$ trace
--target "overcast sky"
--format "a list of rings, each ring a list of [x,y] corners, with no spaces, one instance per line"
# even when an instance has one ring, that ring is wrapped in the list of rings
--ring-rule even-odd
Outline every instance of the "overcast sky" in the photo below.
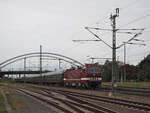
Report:
[[[137,64],[141,60],[150,53],[150,4],[150,0],[0,0],[0,57],[0,62],[1,62],[15,56],[31,52],[35,52],[39,51],[40,44],[43,46],[43,51],[47,52],[58,53],[75,59],[83,63],[88,62],[88,56],[101,58],[106,57],[112,57],[112,50],[101,42],[84,42],[76,43],[71,40],[78,40],[83,39],[87,40],[96,39],[93,35],[91,35],[88,31],[84,29],[85,26],[92,27],[107,28],[111,28],[110,14],[115,12],[115,8],[120,8],[120,12],[119,16],[116,20],[117,28],[123,29],[126,28],[128,29],[133,28],[146,28],[141,36],[137,37],[138,39],[145,40],[146,46],[127,45],[127,63],[133,64]],[[92,31],[96,33],[104,40],[109,44],[112,45],[112,33],[104,31]],[[122,42],[132,38],[133,35],[125,34],[117,34],[117,45],[121,44]],[[117,58],[123,62],[123,47],[117,50]]]

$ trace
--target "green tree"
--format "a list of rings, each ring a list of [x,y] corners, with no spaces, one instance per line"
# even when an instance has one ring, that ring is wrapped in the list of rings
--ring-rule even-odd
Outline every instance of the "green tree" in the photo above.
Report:
[[[102,80],[106,82],[110,82],[111,81],[112,73],[112,62],[111,62],[107,60],[103,66],[103,70],[102,75],[103,79]]]
[[[141,81],[150,81],[150,54],[140,62],[137,67],[138,67],[139,71],[138,69],[138,80]]]

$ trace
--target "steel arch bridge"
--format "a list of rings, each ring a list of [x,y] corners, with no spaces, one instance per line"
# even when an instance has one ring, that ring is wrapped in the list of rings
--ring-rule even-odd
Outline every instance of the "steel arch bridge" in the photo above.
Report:
[[[43,58],[48,57],[49,58],[53,58],[53,60],[61,60],[66,62],[77,67],[83,67],[84,65],[78,61],[66,56],[59,54],[55,53],[43,52],[42,53],[38,52],[32,52],[34,53],[29,53],[20,55],[6,60],[0,63],[0,71],[2,71],[2,69],[9,65],[14,63],[20,60],[27,59],[28,58],[39,57]]]

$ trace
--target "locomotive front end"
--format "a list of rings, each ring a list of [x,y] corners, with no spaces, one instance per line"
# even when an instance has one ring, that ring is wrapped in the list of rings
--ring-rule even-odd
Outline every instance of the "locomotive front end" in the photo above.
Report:
[[[88,64],[86,65],[87,71],[87,75],[89,79],[88,82],[89,87],[94,88],[102,87],[101,86],[102,77],[101,72],[102,74],[101,70],[101,66],[97,64]]]

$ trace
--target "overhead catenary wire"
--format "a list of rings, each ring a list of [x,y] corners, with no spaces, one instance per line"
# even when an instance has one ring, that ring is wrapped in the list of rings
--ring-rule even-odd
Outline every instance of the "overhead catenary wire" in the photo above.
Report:
[[[119,32],[121,31],[117,32],[117,33],[121,33],[130,34],[139,34],[136,32]]]
[[[145,14],[147,15],[142,16],[131,21],[119,27],[119,28],[127,26],[141,20],[146,18],[149,17],[150,17],[150,14]]]
[[[136,40],[135,38],[140,35],[141,35],[143,30],[145,29],[141,28],[143,29],[138,29],[132,28],[134,29],[116,29],[116,31],[123,30],[129,30],[136,31],[141,30],[138,32],[117,32],[120,33],[133,34],[135,34],[132,38],[127,41],[126,43],[132,44],[136,44],[137,43],[128,43],[131,41],[135,39],[136,41],[140,41],[138,39]],[[99,30],[103,30],[112,31],[112,29],[106,29],[91,27],[85,27],[85,29],[86,29],[91,33],[97,38],[101,40],[103,40],[97,36],[99,35],[97,35],[90,30],[91,29]],[[122,44],[115,49],[117,49],[124,45],[125,44]],[[107,46],[108,44],[104,42]],[[144,44],[139,44],[141,45],[146,45]],[[138,45],[138,44],[137,44],[137,45]]]
[[[129,42],[126,44],[129,44],[140,45],[146,46],[146,44],[140,43],[133,43]]]
[[[131,56],[135,57],[139,57],[141,55],[148,53],[150,53],[149,49],[148,51],[140,52],[139,54],[139,52],[135,54],[132,52],[129,53],[130,56],[133,57]],[[130,55],[130,53],[131,53],[131,54]]]
[[[132,1],[128,3],[122,7],[118,8],[122,11],[123,11],[132,6],[139,2],[141,0],[136,0]],[[100,21],[107,19],[111,16],[109,15],[105,16],[104,17],[100,19],[95,22],[91,23],[93,24],[100,23]],[[105,14],[107,14],[112,10],[112,8],[110,11]],[[105,22],[108,23],[110,22]],[[91,24],[90,23],[90,25],[91,25]]]
[[[134,35],[134,36],[124,43],[119,45],[117,48],[121,48],[125,43],[128,43],[133,40],[137,37],[142,34],[143,30],[140,31],[140,32]]]
[[[141,60],[145,57],[141,56],[140,57],[141,53],[136,54],[138,55],[133,55],[129,54],[127,55],[131,57],[128,57],[127,61],[125,62],[130,63],[128,62],[132,63],[131,62],[133,63],[131,64],[136,64],[132,62],[132,61],[139,61],[140,63],[140,59]],[[122,61],[123,63],[123,58],[122,57],[119,61]],[[149,53],[147,52],[143,54]],[[119,54],[118,56],[120,56]],[[121,59],[122,59],[122,60],[121,60]]]
[[[124,10],[134,5],[140,1],[141,0],[135,0],[133,1],[132,1],[121,8],[120,9],[120,10]]]
[[[91,31],[88,27],[85,27],[85,29],[86,29],[98,39],[108,46],[108,47],[113,48],[103,40],[97,35]]]
[[[119,8],[122,10],[126,10],[128,6],[129,7],[130,7],[134,5],[134,3],[136,3],[140,0],[135,0],[131,2],[124,6],[125,7]],[[103,17],[106,18],[108,18],[108,16]],[[97,22],[95,23],[99,23],[101,22]],[[132,33],[127,33],[130,34]],[[134,30],[133,28],[132,30]],[[127,7],[126,8],[126,6],[127,6]],[[102,20],[102,19],[101,18],[101,20]],[[95,34],[95,33],[94,32],[94,34]],[[134,33],[133,32],[133,34],[134,34]],[[136,34],[136,33],[135,32],[135,34]],[[103,34],[103,36],[104,36],[104,35]]]
[[[92,29],[99,30],[112,31],[112,29],[105,29],[93,27],[85,27],[85,29]]]
[[[130,53],[132,53],[132,56],[135,50],[130,48],[133,48],[131,46],[127,47],[129,48],[128,51]],[[119,51],[117,51],[119,55],[124,52],[122,51],[124,50],[119,49],[117,50]],[[139,45],[140,47],[142,46],[140,45]],[[131,45],[133,45],[132,43]],[[146,45],[145,47],[147,47]],[[137,45],[138,45],[138,44],[137,43]],[[122,47],[122,49],[123,49],[123,48]],[[139,47],[139,49],[140,49],[140,48]],[[129,53],[129,55],[130,55],[130,54]],[[136,56],[136,55],[135,54],[135,56]]]
[[[122,10],[120,11],[125,10],[130,7],[134,5],[140,1],[141,0],[136,0],[132,1],[128,3],[119,9]],[[102,18],[95,22],[93,22],[89,25],[91,25],[99,23],[100,25],[101,22],[99,21],[105,20],[107,17],[107,19],[111,16],[109,15],[105,16],[102,17]],[[112,10],[112,9],[111,8],[111,10]],[[110,11],[109,10],[109,12],[110,12]],[[107,23],[108,23],[108,22],[107,21]]]
[[[124,6],[119,9],[124,10],[128,7],[130,7],[139,1],[140,0],[137,0],[133,1]],[[98,21],[102,20],[101,21],[107,18],[109,18],[110,15],[106,15],[108,16],[105,16],[101,19],[91,24],[95,24],[100,23],[98,24],[102,23]],[[110,30],[111,32],[111,29],[108,29],[108,32]],[[98,27],[97,29],[99,29]],[[126,8],[126,6],[127,6],[127,7]],[[108,23],[108,22],[107,21],[107,23]],[[101,30],[102,30],[102,29],[101,28]],[[103,35],[104,37],[104,34]]]
[[[100,40],[71,40],[74,42],[84,41],[82,42],[86,41],[90,41],[88,42],[95,41],[102,41]]]

